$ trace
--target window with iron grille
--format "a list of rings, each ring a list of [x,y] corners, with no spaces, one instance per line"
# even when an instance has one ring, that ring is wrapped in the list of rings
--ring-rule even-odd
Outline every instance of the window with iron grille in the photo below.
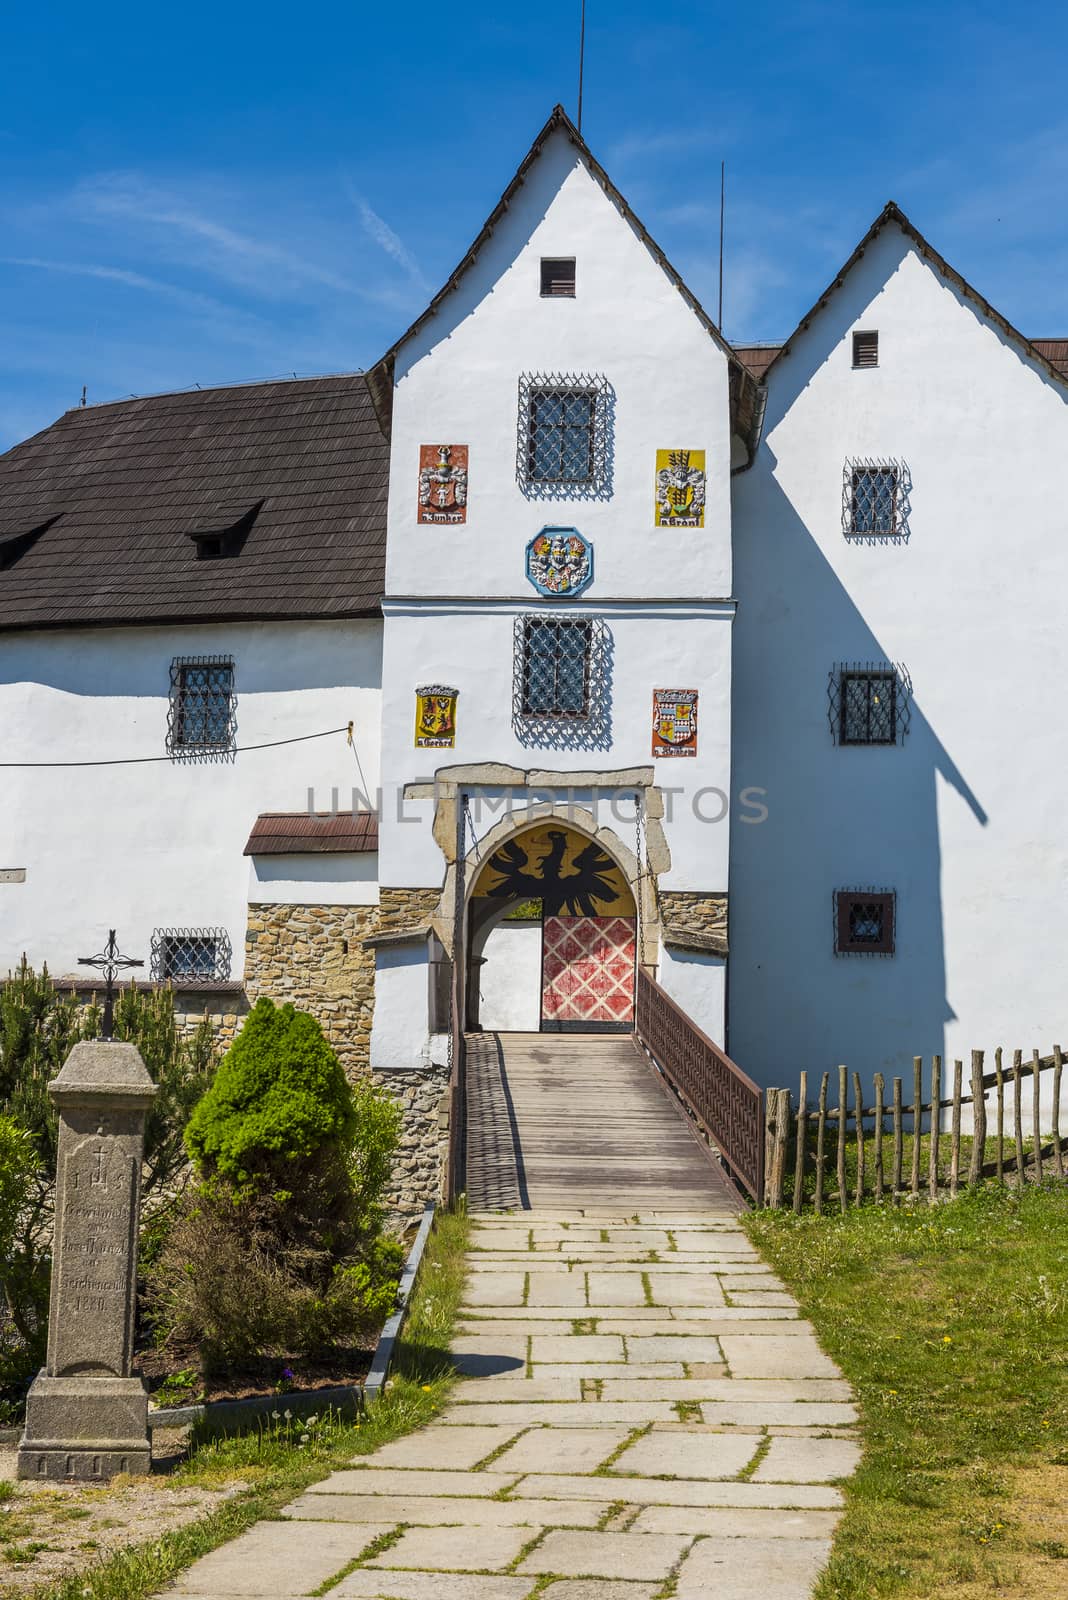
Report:
[[[604,497],[610,492],[609,446],[611,395],[605,378],[597,375],[522,375],[519,384],[519,407],[517,479],[527,494],[566,498]]]
[[[874,330],[854,332],[852,338],[852,363],[854,368],[873,368],[878,366],[879,333]]]
[[[895,951],[896,919],[896,896],[893,890],[857,889],[842,889],[834,892],[834,930],[836,955],[892,956]]]
[[[158,928],[153,931],[151,941],[151,975],[154,981],[176,983],[207,983],[228,979],[231,971],[232,949],[228,934],[224,928]]]
[[[908,475],[901,462],[893,460],[882,461],[850,459],[846,461],[843,480],[843,531],[847,537],[873,540],[902,540],[908,537]]]
[[[540,292],[542,297],[574,297],[576,292],[576,258],[540,258]]]
[[[905,669],[897,663],[870,663],[836,664],[830,671],[828,686],[830,728],[834,742],[841,745],[896,745],[904,742],[911,718],[911,682]]]
[[[577,748],[607,748],[610,744],[610,690],[608,665],[611,646],[609,631],[601,619],[553,615],[516,616],[513,709],[513,726],[522,743]]]
[[[236,738],[236,698],[234,690],[234,662],[232,657],[191,657],[176,659],[171,663],[167,747],[174,759],[224,759],[232,756]]]

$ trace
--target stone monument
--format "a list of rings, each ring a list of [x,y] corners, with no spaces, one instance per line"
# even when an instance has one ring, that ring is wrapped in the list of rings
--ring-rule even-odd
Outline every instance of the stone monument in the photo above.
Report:
[[[147,1394],[141,1379],[132,1376],[140,1189],[146,1111],[157,1091],[135,1045],[104,1040],[76,1044],[48,1092],[59,1110],[56,1200],[47,1361],[28,1393],[25,1428],[18,1452],[19,1478],[106,1480],[119,1472],[148,1473],[151,1456],[147,1427]]]

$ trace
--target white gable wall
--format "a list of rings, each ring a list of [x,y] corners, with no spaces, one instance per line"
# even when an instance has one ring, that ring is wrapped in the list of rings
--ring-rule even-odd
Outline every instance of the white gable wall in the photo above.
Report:
[[[770,377],[764,442],[753,470],[735,480],[736,582],[734,760],[737,783],[767,787],[768,822],[732,830],[730,1048],[737,1062],[764,1083],[796,1083],[797,1069],[910,1072],[913,1053],[968,1057],[971,1048],[1051,1046],[1066,1024],[1068,847],[1058,780],[1068,764],[1068,726],[1058,712],[1064,653],[1059,597],[1065,585],[1064,511],[1054,486],[1068,447],[1068,394],[932,267],[896,227],[887,227]],[[904,663],[914,684],[911,730],[902,748],[839,748],[830,741],[827,689],[832,664],[885,659]],[[851,542],[842,533],[842,469],[847,456],[901,459],[911,474],[910,538],[903,544]],[[833,956],[832,890],[863,885],[897,891],[897,954],[891,959]],[[855,329],[879,329],[879,368],[853,371],[850,336]]]

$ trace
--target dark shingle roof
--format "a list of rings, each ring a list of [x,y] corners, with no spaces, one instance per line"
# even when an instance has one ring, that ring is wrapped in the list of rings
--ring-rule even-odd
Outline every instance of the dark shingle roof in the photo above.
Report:
[[[269,813],[258,815],[243,853],[249,855],[376,852],[378,848],[378,818],[373,812],[304,813]]]
[[[161,395],[69,411],[43,432],[0,455],[0,629],[373,615],[383,592],[389,452],[362,373]],[[199,560],[192,533],[233,527],[237,555]]]

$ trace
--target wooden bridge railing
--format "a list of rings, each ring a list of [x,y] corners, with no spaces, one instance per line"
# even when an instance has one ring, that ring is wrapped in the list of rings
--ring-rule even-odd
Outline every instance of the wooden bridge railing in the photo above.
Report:
[[[727,1168],[758,1205],[763,1203],[765,1138],[763,1093],[697,1025],[644,969],[639,969],[636,987],[635,1034],[702,1132],[716,1145]]]

